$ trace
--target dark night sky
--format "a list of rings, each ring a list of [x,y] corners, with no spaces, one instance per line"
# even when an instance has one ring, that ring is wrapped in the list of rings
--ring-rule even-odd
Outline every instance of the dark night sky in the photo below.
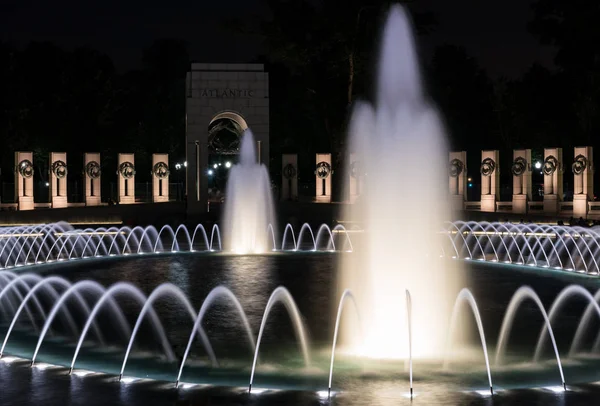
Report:
[[[259,39],[225,32],[218,23],[226,16],[247,18],[262,11],[258,7],[260,0],[182,0],[164,1],[158,6],[151,0],[145,2],[105,0],[100,2],[91,0],[1,0],[0,5],[0,37],[21,46],[32,40],[50,41],[67,48],[85,45],[101,50],[111,56],[120,70],[139,66],[142,48],[151,44],[153,39],[169,37],[187,39],[193,60],[212,62],[242,62],[250,60],[261,52]],[[417,8],[435,12],[439,23],[434,33],[421,44],[426,58],[434,46],[445,42],[464,46],[490,74],[517,77],[536,61],[551,67],[553,54],[551,49],[540,46],[535,38],[527,32],[526,24],[531,16],[530,5],[533,0],[418,0]]]

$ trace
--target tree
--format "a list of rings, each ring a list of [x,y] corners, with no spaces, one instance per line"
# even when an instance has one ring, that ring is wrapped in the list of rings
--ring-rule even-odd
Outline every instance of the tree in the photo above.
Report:
[[[573,102],[569,107],[574,113],[575,120],[573,126],[572,134],[581,142],[592,142],[600,128],[600,64],[600,26],[596,23],[600,18],[600,3],[586,0],[539,0],[533,5],[534,17],[529,25],[531,32],[538,37],[543,44],[551,45],[557,48],[555,63],[560,68],[565,80],[570,83],[568,97]]]
[[[432,96],[438,105],[446,121],[447,129],[455,148],[461,149],[472,148],[486,148],[491,146],[484,144],[491,138],[484,136],[491,134],[493,118],[493,86],[485,71],[479,67],[475,59],[469,56],[464,48],[451,45],[443,45],[436,48],[429,69]]]

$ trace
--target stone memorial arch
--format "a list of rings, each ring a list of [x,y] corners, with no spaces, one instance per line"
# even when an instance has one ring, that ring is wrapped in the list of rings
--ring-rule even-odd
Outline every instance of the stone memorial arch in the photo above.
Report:
[[[240,133],[249,128],[252,132],[257,143],[256,149],[259,162],[269,166],[269,90],[268,73],[264,71],[264,64],[219,64],[193,63],[186,79],[186,115],[187,209],[189,214],[201,213],[207,211],[208,179],[208,159],[210,153],[232,153],[236,147],[236,140],[223,142],[215,139],[209,129],[227,120]]]

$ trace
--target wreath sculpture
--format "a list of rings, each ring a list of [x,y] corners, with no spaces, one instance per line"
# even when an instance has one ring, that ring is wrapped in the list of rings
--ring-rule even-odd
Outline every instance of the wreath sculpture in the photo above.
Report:
[[[482,162],[480,167],[480,171],[483,176],[488,177],[492,175],[494,173],[496,165],[495,161],[491,158],[485,158]]]
[[[34,168],[32,162],[29,160],[25,159],[21,161],[20,161],[17,168],[18,172],[22,177],[27,179],[32,177],[34,173]]]
[[[136,172],[133,163],[129,162],[130,161],[125,161],[120,164],[118,170],[118,174],[120,174],[123,178],[128,179],[132,179]]]
[[[319,179],[325,179],[329,177],[329,176],[332,172],[331,165],[324,161],[322,161],[317,164],[315,173]]]
[[[155,176],[159,179],[164,179],[168,177],[170,173],[170,171],[167,164],[166,163],[161,161],[162,162],[158,162],[153,166],[152,173]]]
[[[588,166],[588,162],[586,157],[585,156],[580,154],[575,157],[575,160],[572,165],[572,172],[576,175],[581,175]]]
[[[526,172],[527,168],[527,161],[525,158],[521,157],[517,157],[513,162],[511,169],[513,175],[516,176],[520,176],[524,174]]]
[[[100,177],[101,173],[101,169],[100,164],[96,161],[91,161],[86,164],[85,168],[85,172],[88,176],[88,177],[92,179],[96,179]]]
[[[52,173],[59,179],[65,178],[68,172],[67,167],[65,162],[61,160],[57,160],[52,163],[51,168]]]
[[[544,161],[543,167],[543,171],[544,175],[549,176],[551,176],[558,168],[559,163],[557,159],[552,155],[549,155]]]
[[[459,176],[463,171],[464,167],[464,165],[462,161],[458,159],[452,159],[449,164],[449,175],[454,178]]]
[[[288,163],[283,169],[283,174],[286,179],[291,179],[296,177],[297,172],[295,166],[290,163]]]

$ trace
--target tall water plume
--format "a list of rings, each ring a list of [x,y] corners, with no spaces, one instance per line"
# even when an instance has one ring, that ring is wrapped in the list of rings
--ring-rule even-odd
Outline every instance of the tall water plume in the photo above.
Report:
[[[439,358],[444,350],[452,298],[462,285],[461,276],[440,259],[440,232],[444,221],[450,218],[447,196],[447,148],[445,132],[438,113],[424,95],[409,16],[401,6],[394,6],[390,11],[383,33],[378,71],[376,105],[363,102],[355,105],[349,131],[349,152],[355,153],[364,179],[364,187],[356,204],[346,206],[344,219],[360,223],[365,231],[355,244],[355,252],[342,260],[339,281],[339,293],[348,288],[353,291],[361,309],[365,338],[363,343],[355,321],[348,317],[344,319],[343,344],[349,352],[376,358],[401,358],[407,356],[408,344],[404,291],[409,290],[412,300],[412,352],[414,357]]]
[[[231,168],[226,191],[226,198],[223,221],[224,225],[223,237],[225,238],[225,250],[241,254],[266,252],[272,248],[272,244],[269,240],[268,228],[271,223],[275,231],[273,201],[268,172],[264,165],[257,163],[254,138],[249,129],[244,132],[242,137],[239,163]]]

